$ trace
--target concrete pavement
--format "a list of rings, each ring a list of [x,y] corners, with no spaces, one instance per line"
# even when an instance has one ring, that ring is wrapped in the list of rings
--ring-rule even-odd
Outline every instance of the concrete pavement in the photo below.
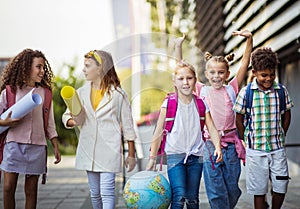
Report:
[[[48,177],[47,182],[44,186],[39,182],[38,203],[38,209],[80,209],[83,204],[89,195],[89,191],[87,183],[87,179],[84,171],[79,171],[74,169],[74,157],[62,156],[62,162],[57,165],[52,164],[54,160],[52,156],[48,158]],[[24,175],[20,175],[17,187],[16,196],[16,209],[23,209],[25,200],[24,192],[23,188],[24,184]],[[3,197],[2,192],[3,188],[3,183],[2,181],[0,192],[0,208],[3,208]]]
[[[86,174],[85,172],[74,169],[74,156],[63,156],[61,164],[55,165],[53,163],[53,157],[49,157],[48,162],[49,168],[47,185],[43,185],[39,184],[38,203],[38,209],[92,209],[89,196],[89,192]],[[292,178],[290,182],[284,205],[281,209],[300,209],[300,183],[299,168],[295,168],[296,172],[291,172],[291,176]],[[240,185],[243,193],[236,208],[239,209],[249,209],[253,208],[253,203],[252,196],[247,194],[246,193],[244,174],[244,169],[240,181]],[[16,195],[16,209],[23,209],[25,199],[23,190],[24,180],[24,176],[21,175],[18,184]],[[116,208],[121,209],[126,208],[122,196],[122,176],[117,176],[116,182],[116,193],[117,197],[116,202]],[[205,209],[209,208],[208,202],[205,193],[203,180],[201,183],[200,194],[201,208]],[[0,191],[0,208],[3,208],[3,198],[2,189],[3,183],[2,181]],[[269,203],[272,197],[268,196]],[[294,166],[295,165],[291,165],[290,168]]]

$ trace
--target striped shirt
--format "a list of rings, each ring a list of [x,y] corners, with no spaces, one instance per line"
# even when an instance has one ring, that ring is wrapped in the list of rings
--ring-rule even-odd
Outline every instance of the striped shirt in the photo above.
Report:
[[[261,90],[257,84],[256,80],[255,78],[251,85],[251,89],[253,90],[253,101],[250,116],[252,120],[251,124],[246,124],[244,135],[244,139],[248,139],[248,145],[251,149],[269,152],[283,148],[285,144],[285,137],[283,129],[281,125],[281,116],[284,112],[280,113],[280,106],[279,104],[280,100],[278,94],[279,93],[275,90],[280,88],[278,84],[274,81],[273,87],[266,91]],[[234,111],[241,114],[246,114],[246,87],[242,88],[238,96],[235,104],[233,108]],[[285,93],[286,111],[293,107],[293,103],[291,100],[285,87],[283,86]]]

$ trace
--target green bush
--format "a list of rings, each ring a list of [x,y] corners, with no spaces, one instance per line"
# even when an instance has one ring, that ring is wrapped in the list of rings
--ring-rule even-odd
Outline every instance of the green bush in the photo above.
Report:
[[[63,124],[61,118],[66,109],[66,106],[63,100],[60,95],[60,92],[63,87],[67,85],[72,86],[75,88],[80,85],[83,84],[84,80],[81,80],[74,76],[75,69],[75,65],[64,65],[63,68],[64,72],[67,71],[68,77],[64,78],[58,75],[55,78],[54,86],[53,91],[53,104],[55,120],[56,125],[56,129],[58,133],[59,138],[59,146],[61,153],[62,154],[67,155],[71,155],[75,154],[76,149],[78,142],[78,140],[75,131],[72,129],[66,129]],[[49,150],[49,155],[52,151]]]

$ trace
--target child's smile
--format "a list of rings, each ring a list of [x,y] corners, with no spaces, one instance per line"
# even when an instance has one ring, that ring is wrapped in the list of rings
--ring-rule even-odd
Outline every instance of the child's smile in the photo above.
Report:
[[[229,71],[227,70],[225,65],[223,64],[225,63],[220,63],[212,62],[210,65],[210,66],[205,72],[206,77],[208,80],[211,86],[215,88],[221,88],[225,82],[229,75]]]
[[[265,91],[270,89],[273,85],[276,76],[275,72],[275,68],[274,70],[264,69],[266,70],[261,70],[257,71],[253,70],[253,74],[255,75],[257,79],[257,83],[260,88],[261,89]]]
[[[189,69],[185,68],[182,68],[178,70],[176,75],[175,76],[174,81],[174,85],[175,85],[177,89],[179,94],[182,94],[186,96],[191,96],[196,82],[196,78],[193,73]]]

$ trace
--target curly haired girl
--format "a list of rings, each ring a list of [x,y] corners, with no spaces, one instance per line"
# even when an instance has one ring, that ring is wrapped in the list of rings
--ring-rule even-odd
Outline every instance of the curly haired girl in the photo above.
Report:
[[[44,115],[43,105],[38,106],[22,118],[13,119],[10,112],[5,119],[0,119],[0,126],[9,126],[5,141],[3,156],[3,160],[0,165],[0,168],[4,173],[3,197],[4,209],[15,208],[15,193],[19,174],[26,174],[24,188],[26,200],[25,205],[26,209],[32,209],[36,208],[37,201],[38,181],[40,175],[46,173],[46,167],[47,147],[46,137],[50,140],[53,146],[56,160],[55,164],[59,163],[61,159],[60,153],[58,149],[57,136],[54,119],[53,108],[51,103],[48,120],[44,121],[43,113]],[[51,91],[51,84],[54,77],[49,64],[43,53],[39,51],[30,49],[25,49],[12,59],[3,71],[1,79],[0,114],[8,108],[7,89],[11,91],[15,97],[15,101],[17,102],[30,91],[40,95],[44,103],[47,95],[45,91]]]

